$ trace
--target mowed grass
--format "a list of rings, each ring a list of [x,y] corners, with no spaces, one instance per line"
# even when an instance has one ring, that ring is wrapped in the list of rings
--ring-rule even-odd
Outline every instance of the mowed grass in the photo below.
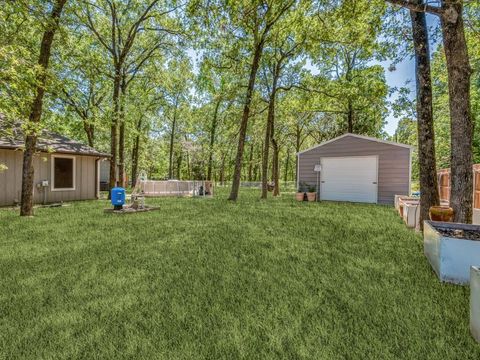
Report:
[[[468,328],[469,288],[439,283],[423,254],[421,237],[406,229],[391,207],[340,203],[296,203],[291,194],[266,201],[258,200],[258,190],[243,190],[238,203],[226,202],[227,191],[220,192],[215,199],[169,198],[146,201],[162,208],[158,211],[128,215],[103,214],[103,208],[110,206],[106,201],[72,203],[69,207],[36,209],[36,218],[21,218],[12,210],[0,210],[0,359],[366,359],[480,359],[480,348],[470,336]]]

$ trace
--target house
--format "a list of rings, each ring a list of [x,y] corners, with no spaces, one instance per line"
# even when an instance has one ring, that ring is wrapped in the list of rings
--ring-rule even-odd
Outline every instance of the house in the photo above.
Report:
[[[411,186],[411,164],[412,146],[360,135],[348,133],[320,144],[297,154],[297,184],[304,184],[316,188],[317,194],[320,200],[326,200],[389,204],[393,204],[395,194],[409,194]]]
[[[37,153],[34,158],[33,164],[34,168],[34,203],[47,203],[78,200],[98,199],[99,187],[100,162],[110,156],[81,143],[52,132],[44,130],[38,138],[37,143]],[[5,134],[0,136],[0,164],[7,168],[0,171],[0,206],[6,206],[19,203],[21,199],[21,194],[24,140],[18,126],[9,137]]]

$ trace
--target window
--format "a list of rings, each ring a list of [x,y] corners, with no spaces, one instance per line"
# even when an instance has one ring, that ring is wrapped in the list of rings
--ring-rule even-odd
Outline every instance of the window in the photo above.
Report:
[[[75,190],[75,157],[69,156],[52,156],[52,191],[69,190]]]

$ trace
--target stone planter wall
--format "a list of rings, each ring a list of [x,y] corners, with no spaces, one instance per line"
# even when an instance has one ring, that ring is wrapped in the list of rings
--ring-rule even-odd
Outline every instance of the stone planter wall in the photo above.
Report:
[[[403,207],[403,219],[408,227],[411,228],[417,228],[418,223],[420,218],[420,206],[418,201],[405,201]]]
[[[432,267],[441,281],[459,284],[470,284],[470,266],[480,266],[480,241],[444,237],[435,227],[442,228],[442,227],[452,229],[480,231],[480,226],[463,224],[426,221],[424,223],[424,254],[428,259]]]
[[[480,267],[472,266],[470,270],[470,328],[472,336],[480,343]]]

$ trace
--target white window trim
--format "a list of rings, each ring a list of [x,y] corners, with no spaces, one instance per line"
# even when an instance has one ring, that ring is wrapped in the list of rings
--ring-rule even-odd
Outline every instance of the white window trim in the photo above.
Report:
[[[75,191],[76,189],[76,158],[75,156],[65,155],[51,155],[51,190],[52,192],[59,191]],[[56,188],[54,187],[55,183],[55,171],[54,167],[55,159],[57,158],[63,158],[72,159],[73,161],[73,187],[71,188]]]

